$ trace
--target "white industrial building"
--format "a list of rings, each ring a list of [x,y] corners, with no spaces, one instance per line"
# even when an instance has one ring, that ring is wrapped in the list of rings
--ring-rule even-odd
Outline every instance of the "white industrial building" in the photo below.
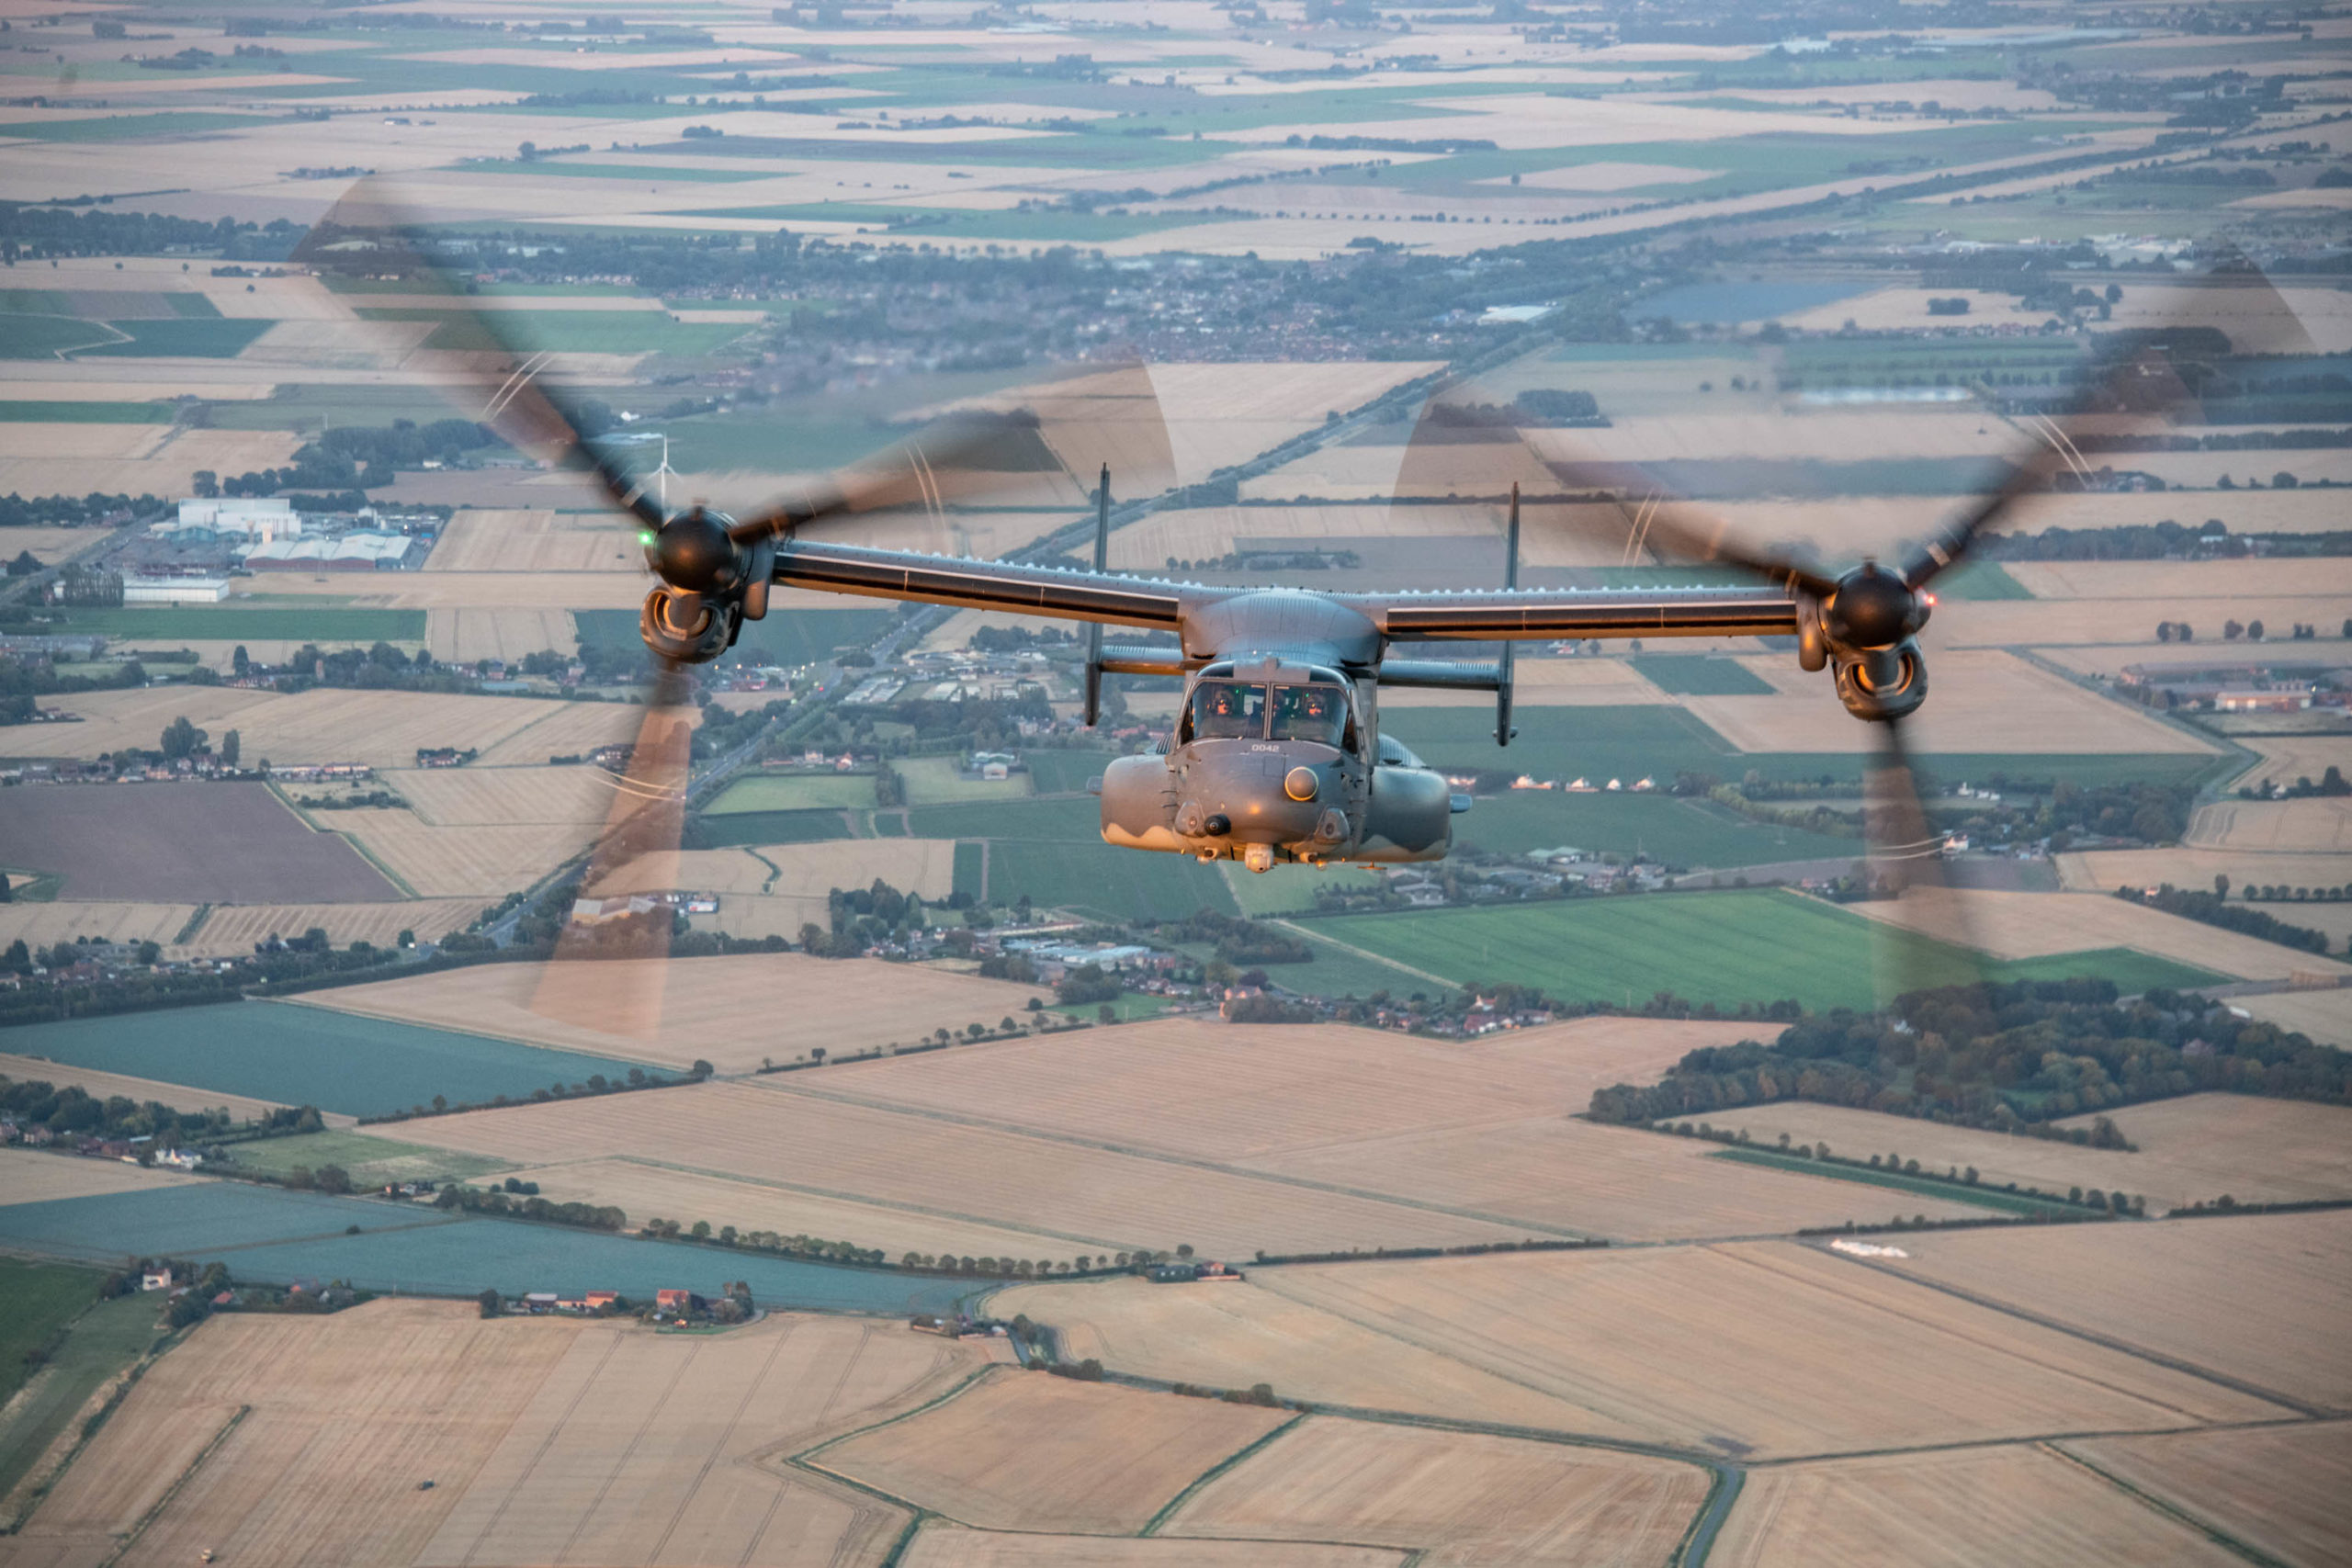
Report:
[[[123,580],[123,600],[124,605],[220,603],[229,596],[230,581],[222,577],[186,576],[151,577],[125,576]]]
[[[282,498],[186,499],[178,503],[176,521],[156,525],[152,533],[182,542],[211,542],[234,538],[265,543],[300,536],[303,526],[289,500]]]
[[[243,564],[249,570],[318,570],[363,571],[400,570],[421,541],[408,536],[392,534],[352,533],[334,539],[321,536],[267,541],[243,558]]]

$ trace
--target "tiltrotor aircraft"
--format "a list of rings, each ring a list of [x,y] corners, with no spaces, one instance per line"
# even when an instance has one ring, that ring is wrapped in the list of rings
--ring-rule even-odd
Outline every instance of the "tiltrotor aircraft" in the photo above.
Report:
[[[1509,491],[1504,581],[1490,591],[1358,592],[1206,585],[1106,571],[1111,472],[1098,476],[1092,570],[941,556],[842,542],[813,525],[853,513],[942,500],[944,474],[989,474],[1024,466],[988,448],[1012,440],[1039,454],[1035,417],[997,416],[908,444],[895,463],[753,514],[732,516],[700,502],[672,511],[592,440],[542,376],[548,358],[499,354],[467,364],[457,378],[489,396],[479,414],[516,443],[592,473],[616,504],[634,517],[656,583],[643,604],[641,632],[671,686],[650,708],[675,705],[680,669],[720,656],[781,587],[1063,619],[1085,625],[1085,722],[1096,723],[1106,672],[1182,677],[1185,688],[1172,729],[1150,752],[1112,760],[1099,781],[1102,836],[1113,845],[1246,864],[1432,862],[1449,852],[1453,818],[1470,804],[1382,726],[1382,688],[1430,687],[1493,693],[1498,746],[1512,739],[1513,643],[1523,640],[1755,637],[1792,639],[1800,667],[1827,675],[1846,709],[1878,730],[1877,812],[1866,812],[1880,864],[1935,861],[1942,844],[1919,810],[1900,729],[1928,694],[1928,671],[1917,638],[1936,601],[1929,588],[2011,504],[2064,471],[2088,472],[2064,425],[2035,415],[2035,448],[2007,469],[2007,478],[1890,566],[1871,559],[1835,576],[1729,543],[1721,525],[1655,492],[1632,502],[1605,489],[1639,545],[1665,556],[1736,569],[1752,586],[1589,591],[1519,585],[1520,487]],[[432,270],[385,220],[344,213],[317,227],[301,259],[374,276]],[[2104,414],[2165,406],[2181,394],[2176,369],[2144,336],[2101,366],[2072,412]],[[684,776],[681,726],[658,745],[652,712],[639,753],[666,750],[676,776],[637,791],[647,800],[675,795]],[[1396,656],[1397,642],[1500,644],[1498,658],[1472,661]],[[1173,647],[1105,643],[1106,626],[1172,635]],[[492,312],[472,312],[450,291],[479,341]]]

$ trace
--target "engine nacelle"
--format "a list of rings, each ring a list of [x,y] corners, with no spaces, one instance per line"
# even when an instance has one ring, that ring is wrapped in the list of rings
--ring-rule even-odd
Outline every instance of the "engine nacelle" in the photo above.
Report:
[[[1915,641],[1906,637],[1891,648],[1866,649],[1832,649],[1829,656],[1835,667],[1836,690],[1842,704],[1858,718],[1882,722],[1903,717],[1918,709],[1928,689],[1924,660]]]
[[[712,661],[732,643],[742,615],[740,601],[701,594],[664,584],[650,592],[640,614],[640,633],[649,649],[661,657],[684,664]]]

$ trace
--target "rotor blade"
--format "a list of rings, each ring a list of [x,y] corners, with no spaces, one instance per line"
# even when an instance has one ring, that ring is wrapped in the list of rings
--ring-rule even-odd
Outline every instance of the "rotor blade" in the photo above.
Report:
[[[1875,750],[1864,776],[1864,827],[1869,844],[1868,873],[1873,894],[1898,900],[1891,919],[1876,922],[1872,942],[1877,998],[1883,1007],[1916,992],[1985,984],[1984,953],[1975,942],[1966,904],[1945,851],[1946,835],[1929,820],[1921,795],[1918,775],[1905,739],[1902,719],[1878,723]],[[1944,943],[1961,953],[1957,967]],[[1919,942],[1914,932],[1937,939],[1934,943]]]
[[[541,1016],[579,1027],[645,1041],[657,1039],[662,1022],[664,978],[675,913],[666,896],[632,913],[629,899],[686,891],[679,863],[695,709],[691,701],[693,678],[686,667],[662,660],[650,675],[644,694],[646,712],[581,884],[582,905],[563,927],[530,1005]]]
[[[1620,567],[1646,563],[1724,566],[1777,584],[1794,584],[1818,593],[1830,587],[1826,580],[1796,563],[1737,541],[1725,520],[1676,496],[1640,467],[1607,453],[1598,408],[1569,389],[1536,389],[1500,402],[1474,381],[1441,389],[1426,401],[1399,461],[1393,492],[1396,508],[1411,508],[1419,531],[1460,531],[1440,509],[1484,505],[1500,513],[1501,499],[1517,483],[1529,508],[1531,556],[1536,564],[1572,567]],[[1413,532],[1399,518],[1397,532]]]
[[[2223,241],[2223,263],[2204,278],[2170,288],[2136,284],[2127,294],[2154,292],[2158,299],[2146,311],[2161,324],[2116,328],[2096,346],[2091,372],[2058,406],[2012,414],[1995,398],[1996,411],[2032,443],[2001,485],[1974,502],[1905,558],[1900,573],[1913,588],[1922,587],[1963,556],[1975,539],[2027,498],[2062,484],[2067,475],[2087,481],[2098,455],[2144,446],[2146,437],[2168,432],[2186,415],[2199,418],[2199,401],[2228,355],[2312,355],[2317,347],[2283,295],[2242,251]]]
[[[420,220],[381,176],[360,180],[306,235],[289,259],[345,280],[345,299],[375,318],[422,329],[410,359],[469,417],[488,426],[518,450],[589,474],[615,503],[651,528],[665,521],[661,509],[635,479],[592,441],[603,422],[554,389],[547,378],[556,356],[524,346],[514,324],[527,313],[486,308],[455,264],[435,254]],[[370,282],[384,286],[381,295],[368,292]]]
[[[1167,419],[1148,367],[1131,361],[1065,368],[1005,390],[950,404],[907,438],[783,497],[775,505],[742,518],[731,530],[739,542],[790,531],[809,538],[910,547],[947,545],[946,554],[1002,556],[1060,526],[1091,502],[1099,469],[1108,465],[1122,495],[1145,499],[1168,490],[1179,479]],[[876,539],[896,523],[919,522],[919,536]],[[1036,525],[1023,533],[1018,513],[1037,512]],[[902,521],[876,514],[904,513]]]

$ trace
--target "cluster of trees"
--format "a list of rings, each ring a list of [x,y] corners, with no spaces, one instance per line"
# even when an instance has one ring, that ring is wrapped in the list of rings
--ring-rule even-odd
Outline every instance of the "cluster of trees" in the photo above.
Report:
[[[155,1101],[138,1102],[123,1096],[94,1097],[79,1087],[59,1088],[44,1080],[0,1078],[0,1112],[21,1128],[41,1128],[61,1136],[125,1139],[146,1135],[166,1149],[186,1146],[217,1138],[232,1126],[224,1111],[182,1111]]]
[[[274,262],[285,260],[306,231],[281,217],[264,225],[224,218],[213,222],[147,213],[120,212],[95,208],[76,212],[12,203],[0,210],[0,262],[73,256],[156,255],[177,250],[205,250],[229,261]]]
[[[1950,988],[1907,995],[1884,1012],[1838,1011],[1796,1022],[1770,1045],[1752,1041],[1693,1051],[1655,1086],[1614,1085],[1594,1093],[1589,1112],[1597,1122],[1638,1125],[1790,1098],[2003,1130],[2146,1100],[2214,1089],[2352,1104],[2352,1056],[2268,1023],[2239,1018],[2221,1004],[2158,989],[2121,1007],[2111,981],[2077,979]]]
[[[434,1200],[435,1207],[469,1213],[508,1216],[585,1228],[617,1232],[626,1225],[626,1215],[619,1207],[572,1202],[557,1203],[536,1196],[516,1197],[503,1190],[478,1189],[454,1184],[442,1188]]]
[[[52,495],[28,500],[15,491],[0,498],[0,527],[32,525],[78,525],[163,512],[167,502],[151,493],[136,496],[93,491],[84,496]]]
[[[2267,913],[2228,903],[2225,893],[2177,888],[2166,882],[2153,892],[2127,886],[2117,888],[2117,897],[2128,902],[2142,903],[2171,914],[2320,954],[2326,953],[2330,942],[2324,931],[2289,924]],[[2256,891],[2249,886],[2245,896],[2251,899]]]
[[[37,654],[0,654],[0,726],[35,722],[41,697],[103,690],[130,690],[144,686],[148,672],[138,660],[130,660],[101,675],[75,676],[62,673],[60,665],[52,657]]]
[[[1214,943],[1218,958],[1228,964],[1244,966],[1312,962],[1316,954],[1313,946],[1296,934],[1248,919],[1228,916],[1203,908],[1185,919],[1161,922],[1151,930],[1158,938],[1171,942]]]
[[[1990,536],[1983,540],[1979,551],[1987,559],[2033,561],[2193,559],[2233,558],[2260,554],[2339,555],[2352,552],[2352,532],[2290,536],[2231,532],[2217,519],[2195,526],[2166,520],[2154,524],[2093,528],[2048,527],[2032,534],[2017,533]]]
[[[1798,1158],[1968,1187],[1979,1186],[1983,1179],[1977,1168],[1951,1165],[1940,1174],[1915,1158],[1905,1159],[1899,1151],[1870,1154],[1864,1158],[1833,1153],[1826,1141],[1792,1145],[1792,1135],[1782,1133],[1776,1152]],[[2079,1146],[2127,1151],[2136,1149],[2109,1117],[2098,1116],[2090,1128],[2061,1129],[2037,1125],[2024,1131],[2050,1141],[2071,1142]],[[2097,1211],[2137,1214],[2143,1212],[2144,1198],[2073,1186],[2063,1201]],[[1704,1121],[1695,1123],[1686,1121],[1659,1130],[1741,1147],[1751,1145],[1747,1131],[1718,1128]],[[2003,1190],[2056,1201],[2061,1195],[2039,1189],[2022,1188],[2012,1180]]]
[[[901,939],[924,927],[923,902],[919,895],[901,892],[878,877],[863,889],[831,889],[827,897],[830,931],[807,922],[800,930],[800,946],[809,954],[824,957],[856,957],[874,945]]]

